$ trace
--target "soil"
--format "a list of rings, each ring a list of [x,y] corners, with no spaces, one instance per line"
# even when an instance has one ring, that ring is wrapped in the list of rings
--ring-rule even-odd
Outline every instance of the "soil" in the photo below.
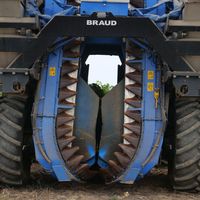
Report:
[[[196,193],[190,193],[173,191],[170,185],[167,175],[167,169],[163,167],[153,169],[152,172],[143,179],[137,182],[133,185],[125,185],[119,184],[105,185],[101,183],[93,183],[81,184],[73,182],[67,183],[60,183],[58,182],[48,174],[43,171],[37,164],[32,167],[32,179],[31,183],[25,186],[21,187],[9,187],[4,185],[0,185],[0,200],[200,200],[200,194]]]

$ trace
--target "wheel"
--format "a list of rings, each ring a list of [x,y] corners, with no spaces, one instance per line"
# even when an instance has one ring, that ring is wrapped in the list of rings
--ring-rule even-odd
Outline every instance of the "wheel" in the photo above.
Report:
[[[31,155],[27,156],[27,149],[25,143],[25,138],[24,136],[26,120],[26,108],[27,98],[22,96],[14,96],[10,95],[0,99],[0,180],[2,183],[14,185],[21,185],[27,182],[30,174],[30,156]]]
[[[172,147],[173,157],[172,163],[173,167],[172,174],[172,182],[174,189],[179,190],[183,190],[200,191],[200,105],[199,101],[195,100],[184,100],[176,102],[176,132],[174,140]]]

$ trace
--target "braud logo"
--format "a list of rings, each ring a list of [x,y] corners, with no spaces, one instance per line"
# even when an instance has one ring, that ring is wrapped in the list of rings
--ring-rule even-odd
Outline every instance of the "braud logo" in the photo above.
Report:
[[[117,26],[117,21],[115,20],[87,20],[86,24],[88,25],[86,26]]]

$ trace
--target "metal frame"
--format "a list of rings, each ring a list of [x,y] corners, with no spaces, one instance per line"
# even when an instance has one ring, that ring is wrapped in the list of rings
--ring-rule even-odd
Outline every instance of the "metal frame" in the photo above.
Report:
[[[22,18],[16,17],[0,17],[0,28],[23,28],[35,30],[35,29],[39,29],[39,20],[37,18],[27,17],[20,17]]]
[[[103,38],[116,37],[131,37],[135,40],[140,39],[145,39],[154,52],[161,57],[162,60],[166,62],[172,71],[177,72],[183,72],[187,81],[188,79],[188,72],[194,72],[194,70],[184,57],[185,56],[191,55],[195,56],[200,55],[200,41],[197,39],[186,39],[182,40],[174,39],[169,39],[157,26],[151,19],[138,17],[114,17],[112,14],[108,13],[102,19],[97,13],[90,16],[56,16],[36,35],[31,36],[5,35],[0,35],[0,51],[5,52],[18,52],[19,56],[8,65],[6,69],[0,69],[0,80],[3,80],[3,84],[8,83],[12,85],[12,81],[7,75],[15,73],[15,79],[22,80],[22,74],[17,78],[19,69],[25,75],[30,69],[33,73],[35,69],[34,63],[39,61],[42,55],[53,51],[55,41],[60,37],[99,37]],[[200,30],[200,23],[198,22],[190,23],[183,21],[170,20],[167,27],[167,31],[196,31]],[[9,19],[6,23],[0,20],[0,27],[10,27],[10,23],[16,28],[21,27],[37,26],[33,24],[35,18],[30,19],[21,22],[15,20],[12,23]],[[195,77],[195,82],[193,76],[189,77],[194,81],[188,81],[187,82],[191,91],[183,96],[197,96],[199,89],[195,86],[200,85],[200,79]],[[113,20],[117,21],[117,26],[87,26],[87,20],[95,20],[99,21],[104,20]],[[8,84],[2,88],[4,92],[11,92]],[[179,77],[179,73],[176,77],[175,86],[180,88],[181,80],[178,86],[177,82]],[[199,71],[196,75],[200,77]],[[8,69],[7,73],[4,72]]]
[[[117,181],[124,183],[133,183],[136,179],[140,179],[150,171],[158,162],[160,155],[163,140],[165,119],[162,115],[162,111],[164,103],[162,96],[159,97],[158,107],[156,108],[155,100],[154,95],[154,89],[148,92],[148,85],[149,83],[153,84],[155,89],[159,87],[161,94],[164,93],[163,88],[161,84],[161,71],[159,70],[154,58],[147,50],[143,55],[143,60],[139,61],[132,61],[135,62],[141,62],[143,67],[143,94],[142,109],[142,118],[143,124],[142,131],[142,135],[138,149],[136,155],[131,163],[121,177],[119,177]],[[154,73],[153,79],[148,77],[148,72],[150,71]]]
[[[167,26],[168,31],[175,32],[179,32],[179,31],[183,32],[188,31],[200,31],[200,21],[194,21],[178,20],[169,20]]]
[[[34,128],[34,142],[37,159],[44,168],[56,176],[59,181],[79,180],[72,175],[66,167],[57,145],[55,133],[55,121],[57,113],[57,109],[59,108],[58,101],[58,93],[61,64],[63,59],[62,50],[62,46],[49,55],[48,64],[42,71],[41,83],[39,85],[40,90],[36,98],[36,104],[33,116]],[[161,71],[159,71],[153,55],[146,52],[144,53],[143,60],[138,61],[133,59],[133,62],[141,62],[143,67],[143,90],[142,117],[143,123],[142,136],[137,153],[132,162],[123,175],[116,180],[125,183],[130,183],[143,176],[157,164],[159,158],[162,145],[164,131],[162,130],[163,124],[163,116],[161,115],[161,111],[163,103],[161,97],[159,98],[158,107],[156,107],[154,96],[154,89],[148,92],[148,83],[152,82],[155,88],[159,88],[162,92],[161,79]],[[50,76],[49,71],[53,65],[56,69],[55,77]],[[148,72],[153,70],[154,77],[150,79],[148,77]]]
[[[124,37],[145,38],[154,51],[168,64],[173,71],[193,71],[192,67],[185,60],[182,56],[187,55],[200,55],[200,41],[196,39],[197,40],[191,40],[187,39],[179,41],[179,40],[168,39],[165,35],[157,26],[153,21],[147,18],[133,17],[116,17],[109,15],[105,18],[98,18],[96,14],[92,16],[55,16],[37,35],[33,37],[21,36],[0,36],[0,51],[8,52],[12,51],[22,53],[9,67],[12,68],[30,68],[35,61],[48,50],[49,47],[55,42],[57,38],[69,36],[84,37]],[[117,20],[117,26],[87,26],[87,20]]]
[[[120,1],[116,2],[106,1],[82,1],[81,4],[81,15],[90,15],[95,12],[112,12],[113,15],[118,16],[127,16],[128,14],[128,1]]]
[[[35,148],[36,156],[37,159],[43,167],[45,169],[56,176],[59,181],[64,181],[77,180],[69,171],[66,166],[62,157],[57,143],[55,130],[56,124],[57,109],[62,105],[58,105],[58,93],[59,89],[61,68],[63,60],[63,53],[62,46],[50,54],[48,60],[48,65],[42,71],[42,75],[40,83],[38,87],[39,87],[35,102],[38,104],[34,107],[35,109],[33,115],[34,136],[33,136]],[[52,66],[54,66],[56,71],[55,72],[55,76],[51,76],[49,73]]]

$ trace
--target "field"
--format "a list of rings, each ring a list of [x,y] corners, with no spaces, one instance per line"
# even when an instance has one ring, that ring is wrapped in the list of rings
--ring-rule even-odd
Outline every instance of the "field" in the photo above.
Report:
[[[0,185],[0,200],[200,200],[200,194],[190,193],[186,193],[173,191],[170,187],[169,181],[167,177],[167,169],[163,168],[160,169],[156,168],[146,177],[133,185],[123,185],[121,184],[105,185],[101,183],[94,183],[80,184],[72,182],[73,183],[59,183],[41,169],[36,164],[32,169],[32,181],[29,185],[17,188],[13,188]]]

